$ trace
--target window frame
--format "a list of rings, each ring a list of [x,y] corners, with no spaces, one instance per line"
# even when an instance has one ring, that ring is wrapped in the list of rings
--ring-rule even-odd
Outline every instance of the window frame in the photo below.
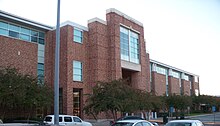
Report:
[[[81,61],[73,60],[73,81],[79,82],[83,82],[83,63]],[[79,68],[75,67],[74,63],[76,62],[80,63],[81,67],[82,68]],[[74,70],[77,70],[75,69],[80,70],[81,70],[81,74],[74,74]],[[75,81],[74,76],[78,76],[79,77],[80,75],[81,79],[82,80],[76,80]]]
[[[2,20],[0,20],[1,23],[7,24],[7,28],[3,27],[0,27],[1,32],[2,31],[5,31],[6,34],[0,34],[1,35],[17,39],[24,41],[35,43],[36,43],[40,44],[45,45],[46,35],[46,33],[45,32],[34,29],[21,25],[14,23],[9,22]],[[29,30],[29,34],[22,31],[22,29],[24,29]],[[16,30],[12,28],[10,28],[10,26],[15,26],[19,28]],[[36,32],[37,34],[37,36],[34,36],[32,35],[32,31]],[[29,40],[23,38],[20,36],[25,36],[29,38]],[[34,37],[36,40],[37,41],[32,41],[33,36]],[[13,34],[15,35],[16,33],[16,36],[13,36]],[[42,36],[43,34],[43,37],[40,37]],[[41,33],[41,36],[40,35]]]
[[[137,31],[129,27],[125,26],[122,23],[119,28],[120,34],[120,52],[121,60],[124,60],[132,63],[139,64],[140,64],[140,33]],[[128,38],[125,38],[125,36],[122,35],[124,34],[128,35],[126,36]],[[127,46],[126,47],[126,48],[123,47]]]
[[[77,43],[83,44],[83,30],[80,29],[76,27],[73,27],[73,41]],[[81,34],[81,36],[76,34],[75,35],[75,31],[82,33]],[[80,38],[81,41],[79,41],[75,38]]]

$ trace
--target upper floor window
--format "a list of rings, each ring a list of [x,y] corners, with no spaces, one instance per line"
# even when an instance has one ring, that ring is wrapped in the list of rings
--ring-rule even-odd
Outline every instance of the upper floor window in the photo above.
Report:
[[[44,64],[42,63],[38,63],[37,68],[38,82],[40,83],[44,83]]]
[[[83,34],[82,30],[80,30],[76,28],[74,28],[74,34],[73,39],[75,42],[82,43],[83,39]]]
[[[139,35],[131,30],[123,27],[120,27],[120,47],[121,55],[121,59],[124,60],[139,64]]]
[[[43,32],[37,31],[29,28],[25,28],[25,27],[14,24],[9,23],[1,21],[0,22],[0,35],[10,36],[11,37],[20,39],[25,41],[36,42],[34,43],[44,44],[45,42],[45,33]]]
[[[76,81],[82,81],[82,62],[77,61],[73,61],[73,80]]]
[[[188,81],[189,81],[189,76],[188,75],[184,75],[184,79]]]
[[[166,75],[166,69],[162,67],[158,66],[156,68],[157,73],[161,73],[160,74]]]
[[[176,78],[180,78],[180,73],[176,72],[177,71],[172,71],[172,76]]]

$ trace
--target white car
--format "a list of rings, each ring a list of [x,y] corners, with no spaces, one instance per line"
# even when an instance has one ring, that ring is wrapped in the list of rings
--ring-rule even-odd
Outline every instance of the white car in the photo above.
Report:
[[[89,122],[84,121],[79,118],[78,116],[64,115],[59,115],[59,125],[68,126],[91,126],[93,125]],[[44,119],[44,124],[49,125],[54,125],[54,115],[47,115]]]
[[[198,120],[172,120],[174,121],[170,121],[164,126],[204,126],[202,122]]]
[[[154,126],[152,123],[145,120],[121,120],[116,122],[112,125],[110,126]]]

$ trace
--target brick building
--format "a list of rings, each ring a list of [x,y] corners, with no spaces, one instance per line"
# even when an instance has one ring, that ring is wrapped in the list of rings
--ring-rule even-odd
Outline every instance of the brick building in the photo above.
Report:
[[[143,24],[138,21],[115,9],[108,9],[106,12],[106,21],[102,20],[98,18],[94,18],[88,21],[88,26],[85,27],[70,21],[65,22],[61,24],[60,35],[60,104],[60,113],[83,116],[82,109],[85,102],[85,94],[92,94],[92,88],[96,83],[98,81],[109,81],[121,78],[128,78],[131,86],[135,88],[155,93],[156,95],[173,94],[187,94],[185,95],[199,94],[199,87],[198,76],[171,66],[149,59],[149,55],[146,51],[144,36],[144,31]],[[44,81],[52,87],[54,83],[55,48],[56,35],[55,34],[56,30],[52,27],[10,14],[6,12],[0,11],[0,47],[1,51],[0,56],[1,57],[0,66],[13,66],[19,69],[20,72],[32,74]]]

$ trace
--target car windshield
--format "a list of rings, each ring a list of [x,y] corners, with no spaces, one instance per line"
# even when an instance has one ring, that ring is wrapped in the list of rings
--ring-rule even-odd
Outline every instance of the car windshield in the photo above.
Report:
[[[125,122],[118,122],[112,125],[113,126],[131,126],[135,123]]]
[[[52,121],[52,117],[45,117],[44,121],[49,122],[51,122]]]
[[[171,122],[167,124],[165,125],[167,126],[191,126],[191,123],[185,122]]]

